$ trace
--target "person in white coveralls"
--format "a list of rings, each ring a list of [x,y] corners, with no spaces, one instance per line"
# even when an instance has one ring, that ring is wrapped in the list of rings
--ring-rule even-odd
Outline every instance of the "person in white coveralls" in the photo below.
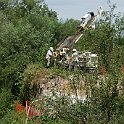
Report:
[[[53,49],[54,51],[53,47],[50,47],[48,51],[47,52],[46,57],[47,63],[46,68],[49,68],[51,63],[51,59],[53,56]]]

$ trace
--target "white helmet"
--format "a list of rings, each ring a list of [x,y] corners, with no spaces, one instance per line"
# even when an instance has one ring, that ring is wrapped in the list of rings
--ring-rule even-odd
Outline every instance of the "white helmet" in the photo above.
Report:
[[[54,50],[53,47],[50,47],[49,50],[53,51]]]
[[[78,50],[74,49],[73,48],[73,52],[76,52]]]

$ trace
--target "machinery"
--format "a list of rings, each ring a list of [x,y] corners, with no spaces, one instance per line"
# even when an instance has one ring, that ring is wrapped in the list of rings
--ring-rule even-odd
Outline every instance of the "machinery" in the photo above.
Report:
[[[98,55],[96,54],[94,54],[90,52],[78,52],[78,60],[77,67],[80,69],[88,71],[92,71],[97,70],[98,66]]]
[[[69,68],[74,66],[72,61],[71,56],[70,54],[72,49],[74,46],[85,33],[85,31],[93,27],[91,26],[94,25],[94,21],[95,21],[97,16],[94,16],[94,17],[90,19],[87,23],[84,23],[86,24],[82,26],[80,25],[78,30],[77,31],[75,35],[71,36],[68,37],[61,41],[57,46],[55,53],[55,64],[63,67],[69,67]],[[86,71],[93,70],[97,70],[98,64],[98,58],[97,54],[92,54],[94,53],[83,51],[85,52],[80,51],[76,51],[78,52],[77,56],[78,58],[78,62],[76,64],[77,69],[86,70]]]

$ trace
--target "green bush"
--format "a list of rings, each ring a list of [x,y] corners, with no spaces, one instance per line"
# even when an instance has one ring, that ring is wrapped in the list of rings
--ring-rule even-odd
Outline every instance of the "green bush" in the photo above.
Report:
[[[12,106],[13,102],[12,104],[13,100],[13,97],[10,90],[8,89],[1,89],[0,94],[0,119],[4,117],[8,111],[11,111],[12,107]]]

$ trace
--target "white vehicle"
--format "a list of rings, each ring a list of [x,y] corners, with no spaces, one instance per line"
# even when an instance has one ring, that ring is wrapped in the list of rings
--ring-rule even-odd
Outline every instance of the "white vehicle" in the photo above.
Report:
[[[80,68],[80,69],[89,71],[92,70],[90,71],[94,70],[97,70],[98,68],[98,55],[96,54],[94,54],[90,52],[78,52],[78,60],[79,60],[77,64],[78,68]]]

